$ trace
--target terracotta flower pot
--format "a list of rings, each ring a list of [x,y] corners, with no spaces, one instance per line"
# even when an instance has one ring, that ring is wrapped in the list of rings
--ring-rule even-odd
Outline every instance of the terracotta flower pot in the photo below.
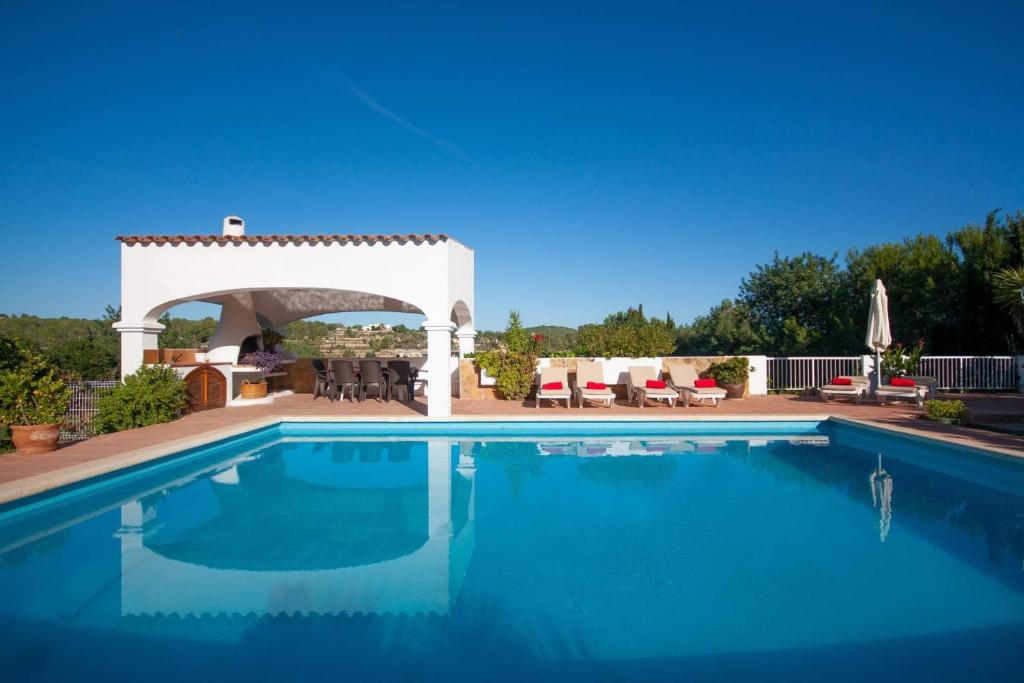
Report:
[[[726,397],[729,399],[742,399],[744,396],[744,392],[745,384],[722,384],[722,388],[726,390]]]
[[[38,425],[10,425],[12,440],[17,452],[21,454],[34,454],[51,452],[57,448],[60,434],[60,423]]]

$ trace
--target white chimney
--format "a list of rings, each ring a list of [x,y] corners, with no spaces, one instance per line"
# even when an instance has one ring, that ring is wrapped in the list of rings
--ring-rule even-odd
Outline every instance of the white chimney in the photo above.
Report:
[[[223,221],[223,236],[229,236],[240,237],[245,235],[245,223],[243,219],[237,216],[226,216]]]

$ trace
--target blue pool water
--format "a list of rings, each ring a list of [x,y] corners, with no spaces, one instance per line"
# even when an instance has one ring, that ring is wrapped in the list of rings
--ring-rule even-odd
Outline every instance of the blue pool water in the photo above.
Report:
[[[4,680],[560,680],[1020,680],[1024,656],[1024,467],[1015,462],[840,424],[534,424],[510,425],[281,425],[0,510],[0,670]]]

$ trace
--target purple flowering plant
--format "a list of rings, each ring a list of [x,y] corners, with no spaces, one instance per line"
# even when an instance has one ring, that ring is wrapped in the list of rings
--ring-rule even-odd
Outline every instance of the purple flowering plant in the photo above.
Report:
[[[243,365],[253,366],[264,372],[275,372],[282,367],[282,357],[274,352],[259,350],[248,353],[241,357],[240,362]]]

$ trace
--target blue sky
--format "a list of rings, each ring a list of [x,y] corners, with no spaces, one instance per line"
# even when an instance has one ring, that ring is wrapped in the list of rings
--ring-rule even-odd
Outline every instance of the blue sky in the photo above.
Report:
[[[1024,208],[1024,54],[1019,40],[1024,4],[715,3],[713,8],[666,3],[506,3],[217,4],[212,11],[165,3],[12,3],[4,0],[0,28],[0,220],[5,247],[0,312],[94,316],[119,299],[117,234],[218,232],[224,214],[245,216],[249,233],[444,231],[476,249],[478,325],[497,329],[514,306],[528,324],[589,322],[634,303],[687,320],[735,292],[742,276],[777,252],[828,252],[981,221],[992,208]]]

